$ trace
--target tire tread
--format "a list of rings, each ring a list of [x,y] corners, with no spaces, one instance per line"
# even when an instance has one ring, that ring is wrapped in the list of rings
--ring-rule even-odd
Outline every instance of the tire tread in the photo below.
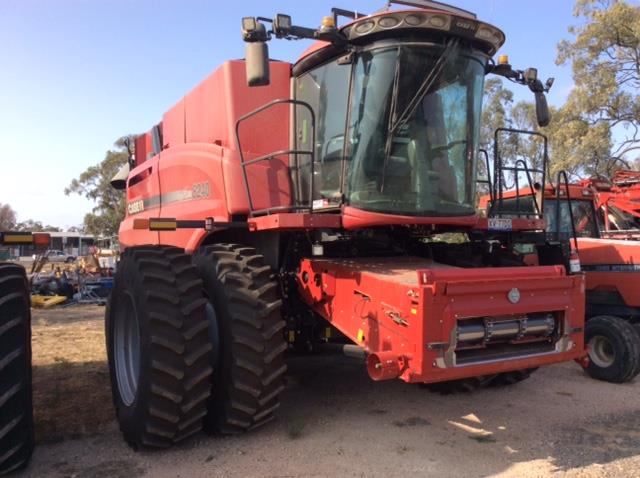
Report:
[[[206,422],[208,430],[226,434],[238,434],[258,427],[271,420],[278,405],[279,396],[284,388],[284,374],[286,370],[284,355],[286,344],[281,332],[285,325],[280,313],[282,303],[278,295],[278,289],[270,267],[266,265],[263,258],[254,248],[236,244],[216,244],[202,247],[194,255],[194,260],[214,305],[218,322],[225,321],[220,328],[228,332],[221,335],[221,340],[227,339],[227,343],[221,343],[220,373],[214,372],[215,381]]]

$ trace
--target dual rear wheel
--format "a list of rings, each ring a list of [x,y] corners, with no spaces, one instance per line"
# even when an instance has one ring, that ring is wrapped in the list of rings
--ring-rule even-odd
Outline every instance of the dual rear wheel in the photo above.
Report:
[[[284,323],[280,317],[280,302],[270,269],[254,249],[236,245],[205,246],[192,257],[177,248],[165,246],[145,246],[128,248],[123,255],[115,278],[114,287],[106,313],[106,334],[113,398],[120,427],[127,442],[135,449],[142,447],[167,447],[205,428],[219,433],[239,433],[259,426],[270,420],[279,403],[278,398],[283,388],[285,342],[281,333]]]

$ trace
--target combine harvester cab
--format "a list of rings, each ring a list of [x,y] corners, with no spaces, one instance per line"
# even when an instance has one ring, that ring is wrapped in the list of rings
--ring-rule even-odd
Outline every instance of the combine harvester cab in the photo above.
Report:
[[[584,358],[584,276],[570,272],[569,244],[546,240],[543,214],[479,217],[475,212],[479,133],[484,75],[498,74],[528,87],[535,94],[540,125],[549,121],[545,95],[552,83],[538,80],[536,69],[514,70],[504,56],[496,65],[490,60],[504,41],[504,33],[468,12],[431,1],[391,1],[404,6],[367,16],[335,8],[318,29],[295,26],[290,16],[278,14],[272,22],[250,17],[241,21],[248,58],[223,64],[163,116],[162,122],[137,138],[135,157],[114,181],[114,186],[126,190],[127,216],[119,231],[123,252],[106,317],[108,351],[114,401],[124,438],[134,447],[166,447],[204,428],[224,433],[238,433],[261,425],[273,418],[283,386],[286,348],[308,349],[332,341],[366,358],[369,375],[375,380],[399,378],[410,383],[445,383],[444,388],[463,388],[492,383],[515,383],[542,365]],[[266,42],[273,38],[317,40],[294,65],[269,59]],[[346,26],[336,26],[340,16],[349,18]],[[533,253],[536,266],[525,261]]]
[[[585,338],[590,360],[583,362],[587,372],[596,379],[619,383],[632,380],[640,371],[640,289],[638,285],[640,276],[640,232],[635,227],[630,208],[620,208],[620,200],[611,199],[620,191],[613,191],[611,184],[599,179],[586,179],[569,185],[566,173],[560,171],[555,185],[516,189],[504,192],[495,201],[488,195],[480,199],[480,210],[490,210],[492,202],[505,211],[511,211],[519,204],[531,213],[535,212],[534,206],[542,202],[548,222],[548,235],[555,240],[570,238],[579,259],[579,266],[586,276],[586,317]]]

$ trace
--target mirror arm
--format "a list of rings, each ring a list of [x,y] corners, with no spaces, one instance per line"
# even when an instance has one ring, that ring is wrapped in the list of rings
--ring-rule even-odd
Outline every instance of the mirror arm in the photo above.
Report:
[[[536,114],[539,126],[544,127],[548,125],[550,121],[550,116],[547,101],[545,94],[549,91],[553,84],[554,79],[550,78],[543,84],[538,78],[536,69],[530,68],[524,70],[514,70],[509,63],[495,64],[492,63],[487,65],[485,70],[487,74],[492,73],[506,78],[512,82],[527,86],[534,94],[535,98]]]

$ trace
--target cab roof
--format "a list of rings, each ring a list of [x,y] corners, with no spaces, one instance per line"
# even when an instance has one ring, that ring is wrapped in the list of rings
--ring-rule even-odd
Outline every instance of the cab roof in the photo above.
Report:
[[[469,39],[491,57],[505,42],[505,35],[501,30],[489,24],[476,20],[475,16],[458,13],[443,9],[431,8],[413,8],[409,9],[389,9],[355,19],[338,28],[351,43],[367,43],[379,38],[393,38],[408,34],[422,34],[429,33],[444,36],[457,36]],[[322,50],[336,50],[335,45],[326,41],[316,41],[302,54],[295,65],[306,64],[307,67],[314,56],[320,57],[319,63],[327,57]]]

